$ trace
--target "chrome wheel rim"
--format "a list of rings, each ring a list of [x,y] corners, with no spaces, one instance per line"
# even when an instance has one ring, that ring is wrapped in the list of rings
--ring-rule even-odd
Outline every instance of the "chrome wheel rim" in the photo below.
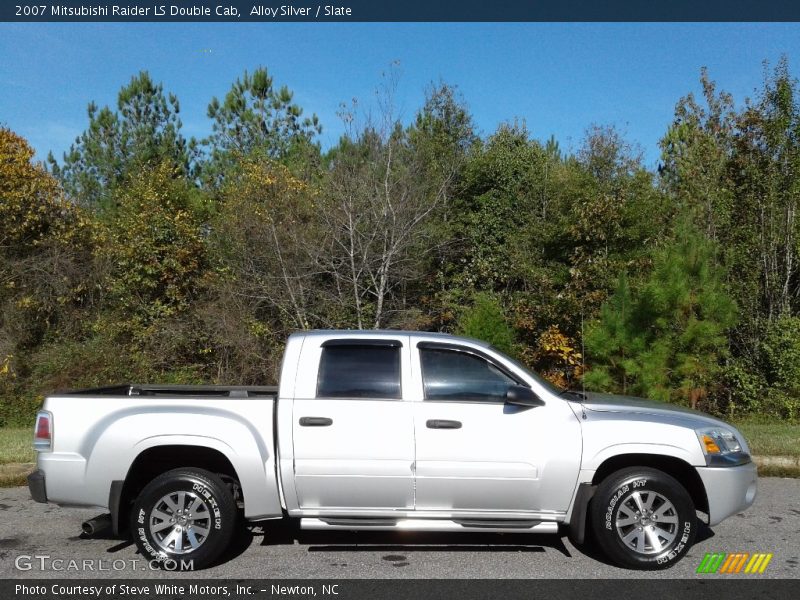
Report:
[[[211,525],[211,514],[208,506],[202,498],[193,492],[187,491],[179,491],[166,494],[156,502],[150,514],[149,523],[149,530],[152,538],[161,549],[172,554],[183,554],[194,551],[204,543],[210,533]]]
[[[658,554],[668,549],[677,537],[679,516],[673,504],[664,496],[654,491],[636,490],[626,496],[620,503],[616,519],[616,531],[625,546],[638,554],[649,555]]]

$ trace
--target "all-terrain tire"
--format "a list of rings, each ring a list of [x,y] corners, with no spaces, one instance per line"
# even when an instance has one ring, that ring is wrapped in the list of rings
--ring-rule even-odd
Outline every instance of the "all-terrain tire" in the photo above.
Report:
[[[607,557],[615,563],[625,568],[654,570],[668,568],[678,562],[686,553],[694,541],[698,525],[695,507],[689,493],[676,479],[657,469],[642,467],[631,467],[614,472],[601,482],[592,499],[590,508],[592,525],[595,541]]]
[[[201,469],[189,468],[179,468],[163,473],[147,484],[135,500],[130,515],[130,530],[137,547],[150,563],[168,570],[198,570],[213,564],[229,545],[236,528],[237,508],[230,490],[217,475]]]

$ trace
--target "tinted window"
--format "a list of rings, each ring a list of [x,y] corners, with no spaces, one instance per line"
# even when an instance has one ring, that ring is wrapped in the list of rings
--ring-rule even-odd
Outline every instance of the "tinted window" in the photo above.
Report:
[[[400,366],[400,349],[396,347],[372,346],[332,346],[323,348],[318,376],[317,397],[344,398],[376,398],[401,399]]]
[[[440,349],[420,349],[426,400],[459,400],[504,401],[509,386],[518,383],[489,362],[477,356],[463,352]]]

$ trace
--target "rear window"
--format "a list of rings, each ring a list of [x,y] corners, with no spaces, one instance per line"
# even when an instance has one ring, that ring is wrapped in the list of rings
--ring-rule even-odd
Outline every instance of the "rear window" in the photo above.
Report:
[[[399,347],[381,346],[348,346],[323,347],[319,370],[317,389],[317,398],[356,398],[401,399],[400,351]]]

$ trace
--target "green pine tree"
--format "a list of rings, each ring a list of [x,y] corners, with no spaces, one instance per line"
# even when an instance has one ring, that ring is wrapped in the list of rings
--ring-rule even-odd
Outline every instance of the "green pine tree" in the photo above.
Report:
[[[616,292],[602,308],[599,321],[590,328],[586,336],[587,353],[593,367],[586,377],[587,386],[640,395],[655,399],[680,401],[694,407],[707,396],[719,370],[721,360],[727,353],[727,331],[736,322],[736,307],[723,283],[724,270],[717,260],[717,250],[713,243],[687,223],[677,229],[674,243],[656,253],[653,270],[648,279],[632,293],[623,275]]]
[[[501,303],[495,295],[486,293],[478,293],[475,297],[474,304],[462,314],[457,330],[458,334],[485,341],[489,343],[502,352],[513,355],[513,348],[515,341],[515,334],[513,329],[507,322]]]
[[[99,108],[93,101],[88,107],[89,125],[65,154],[61,165],[50,153],[48,160],[52,173],[59,178],[71,198],[85,205],[104,204],[129,175],[167,163],[182,175],[188,175],[197,156],[195,141],[185,139],[181,132],[182,124],[178,116],[180,109],[177,97],[171,93],[165,95],[162,84],[154,82],[147,71],[142,71],[119,91],[116,112],[108,107]]]
[[[212,121],[212,135],[203,142],[209,147],[210,159],[203,165],[202,178],[212,184],[220,183],[225,174],[241,157],[256,154],[289,163],[308,161],[314,162],[320,152],[314,138],[321,133],[322,128],[317,116],[304,117],[302,108],[294,102],[294,93],[286,86],[276,87],[266,68],[260,67],[251,73],[246,72],[236,80],[222,101],[214,96],[209,104],[207,114]]]

